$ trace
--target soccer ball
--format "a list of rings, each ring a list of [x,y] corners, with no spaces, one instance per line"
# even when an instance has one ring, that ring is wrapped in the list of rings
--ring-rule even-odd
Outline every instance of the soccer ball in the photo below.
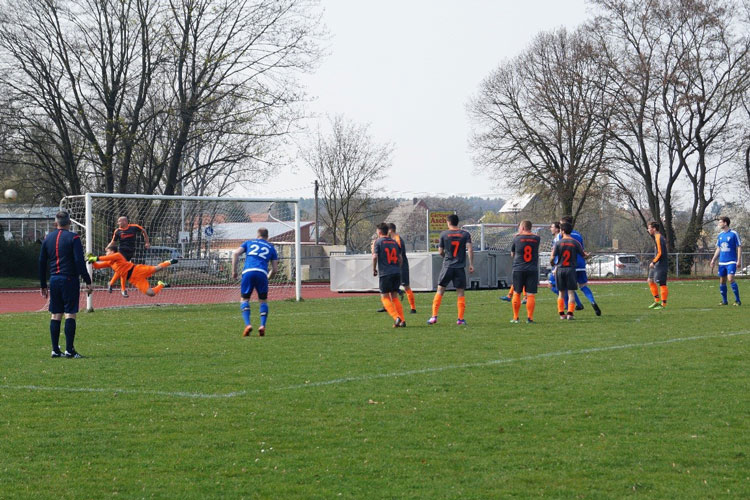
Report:
[[[17,192],[13,189],[6,189],[4,193],[4,198],[12,201],[17,199]]]

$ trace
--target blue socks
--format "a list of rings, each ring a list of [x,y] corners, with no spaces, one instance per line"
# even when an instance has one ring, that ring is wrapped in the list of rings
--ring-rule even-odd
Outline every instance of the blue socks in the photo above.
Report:
[[[731,287],[735,297],[736,302],[740,303],[740,298],[738,285],[736,281],[732,281],[731,283]],[[725,286],[724,297],[726,296],[726,288]],[[725,298],[725,299],[726,302],[726,298]]]
[[[245,301],[241,302],[241,311],[243,319],[246,325],[246,326],[251,324],[251,313],[250,306],[248,301]]]
[[[265,302],[261,302],[259,306],[261,325],[265,327],[269,308],[268,309],[268,304]]]
[[[722,303],[727,303],[727,285],[725,284],[720,284],[719,287],[720,292],[722,300]],[[733,283],[733,285],[735,285],[736,286],[737,285]]]
[[[594,298],[593,293],[590,288],[586,285],[585,285],[580,288],[582,292],[590,302],[592,304],[596,303]],[[577,298],[577,303],[580,304],[579,300]]]

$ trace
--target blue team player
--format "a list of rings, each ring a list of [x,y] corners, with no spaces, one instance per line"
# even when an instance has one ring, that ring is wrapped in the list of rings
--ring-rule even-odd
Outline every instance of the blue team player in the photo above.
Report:
[[[718,225],[720,232],[717,239],[717,246],[713,257],[710,263],[712,268],[718,257],[718,275],[720,279],[720,285],[719,287],[722,300],[721,305],[727,305],[727,279],[729,282],[735,297],[735,306],[741,305],[738,285],[735,279],[736,269],[741,266],[741,241],[739,236],[735,231],[730,229],[730,217],[723,216],[718,219]]]
[[[257,238],[246,241],[232,253],[232,275],[233,279],[237,278],[236,264],[240,255],[246,255],[241,282],[241,311],[246,326],[243,332],[243,337],[249,336],[252,330],[249,300],[254,289],[258,296],[261,325],[258,329],[259,336],[264,336],[268,312],[267,300],[269,279],[278,271],[278,255],[274,245],[268,242],[268,229],[259,227],[257,234]],[[268,270],[269,261],[273,269],[269,274]]]
[[[39,258],[39,267],[40,291],[42,296],[49,299],[49,310],[51,314],[50,331],[52,346],[51,358],[83,358],[75,349],[74,342],[76,330],[76,316],[79,309],[80,287],[79,275],[86,283],[86,290],[89,295],[92,290],[91,279],[86,267],[82,245],[79,235],[69,231],[71,220],[67,212],[61,211],[56,214],[57,229],[49,233],[43,241]],[[59,340],[63,313],[65,318],[66,349],[64,353],[60,351]],[[49,271],[49,291],[47,285],[47,271]]]
[[[551,292],[557,297],[559,292],[557,287],[555,273],[558,261],[556,258],[552,264],[553,266],[550,272],[548,278]],[[553,239],[552,243],[553,245],[562,238],[560,222],[553,222],[550,227],[550,231],[553,235]],[[584,307],[575,291],[573,295],[576,303],[575,310],[583,310]],[[564,301],[565,309],[567,309],[568,294],[564,294]],[[578,233],[574,231],[574,233]]]
[[[577,283],[580,289],[590,302],[597,316],[601,316],[601,310],[596,302],[592,290],[587,286],[588,278],[587,280],[586,262],[584,256],[578,253],[576,271]],[[570,236],[579,242],[582,248],[585,248],[582,235],[578,231],[573,230]],[[561,218],[561,223],[568,222],[573,228],[573,220],[572,216],[565,216]],[[576,296],[577,307],[581,301]]]

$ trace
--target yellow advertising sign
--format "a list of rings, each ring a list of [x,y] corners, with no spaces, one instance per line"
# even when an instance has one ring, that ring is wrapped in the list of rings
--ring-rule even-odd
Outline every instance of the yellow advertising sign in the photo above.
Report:
[[[455,213],[453,210],[445,210],[437,211],[429,210],[427,213],[427,229],[428,251],[437,253],[439,244],[439,237],[441,232],[448,229],[447,217]]]

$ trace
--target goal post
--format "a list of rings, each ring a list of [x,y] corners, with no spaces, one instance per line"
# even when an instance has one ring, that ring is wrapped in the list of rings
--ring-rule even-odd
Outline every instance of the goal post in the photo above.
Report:
[[[121,294],[119,281],[108,293],[108,285],[113,272],[109,269],[96,270],[89,265],[95,292],[87,298],[87,309],[133,305],[235,302],[240,300],[239,279],[231,278],[231,255],[244,241],[255,238],[260,227],[266,228],[279,256],[279,271],[269,282],[269,300],[294,298],[298,301],[302,299],[300,207],[298,199],[120,194],[88,193],[82,195],[63,197],[60,208],[69,212],[74,230],[80,234],[86,251],[98,255],[103,255],[107,245],[112,239],[119,217],[126,216],[130,224],[137,224],[145,230],[150,244],[148,249],[139,233],[132,261],[137,264],[155,265],[177,257],[179,262],[156,273],[148,280],[153,287],[159,279],[170,284],[155,297],[148,297],[127,284],[127,298]],[[242,256],[238,264],[238,275],[244,261]]]

